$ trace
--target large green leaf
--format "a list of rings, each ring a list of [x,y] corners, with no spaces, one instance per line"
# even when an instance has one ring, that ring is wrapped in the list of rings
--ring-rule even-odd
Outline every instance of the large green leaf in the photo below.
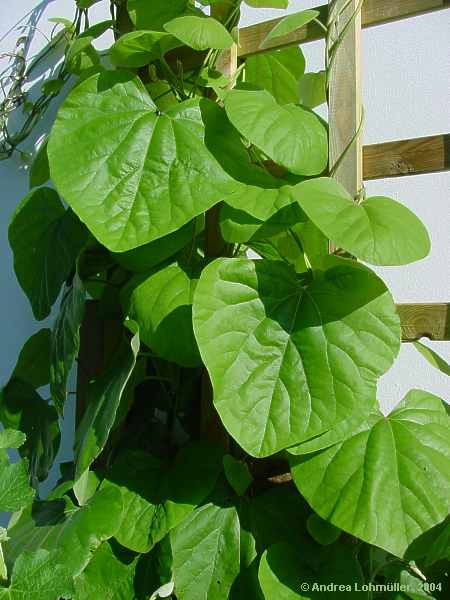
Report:
[[[298,274],[285,263],[273,261],[253,261],[245,259],[218,259],[204,269],[194,296],[193,315],[194,329],[201,355],[210,375],[214,390],[214,404],[227,430],[248,453],[254,456],[265,456],[326,431],[344,419],[357,408],[362,409],[373,404],[377,378],[390,367],[399,349],[400,341],[399,321],[392,298],[381,280],[369,270],[348,261],[315,273],[315,280]]]
[[[26,460],[21,460],[11,465],[8,457],[7,450],[11,448],[20,448],[26,440],[26,435],[19,431],[10,429],[6,429],[0,432],[0,511],[17,511],[28,505],[33,499],[35,492],[29,485],[28,464]]]
[[[70,210],[65,210],[56,192],[49,188],[39,188],[27,195],[18,206],[12,218],[8,232],[9,240],[14,256],[14,267],[19,283],[30,301],[35,316],[39,321],[47,316],[60,291],[62,285],[74,267],[74,263],[86,240],[86,230]]]
[[[188,6],[190,0],[153,0],[150,2],[147,0],[128,0],[128,10],[131,18],[137,29],[158,30],[162,30],[164,24],[170,20],[183,14]]]
[[[175,594],[184,600],[222,600],[228,597],[230,589],[240,570],[240,540],[239,521],[236,509],[232,506],[223,506],[209,503],[197,509],[179,526],[171,534],[171,542],[173,558],[173,573],[175,584]]]
[[[410,392],[399,406],[387,418],[379,413],[374,414],[364,430],[320,452],[291,459],[291,470],[297,487],[318,514],[338,527],[367,542],[383,548],[401,558],[411,543],[422,534],[442,521],[448,514],[450,507],[450,420],[440,399],[426,392],[416,390]]]
[[[286,35],[304,26],[315,19],[320,15],[319,11],[307,9],[296,13],[290,14],[285,17],[274,26],[261,44],[262,48],[266,43],[268,41],[275,38]]]
[[[225,97],[225,109],[230,120],[240,133],[261,150],[270,158],[293,173],[300,175],[318,175],[326,168],[328,157],[327,130],[324,124],[315,114],[308,110],[291,104],[280,106],[268,91],[231,90]]]
[[[69,95],[60,109],[51,134],[48,148],[52,179],[67,201],[100,242],[113,251],[125,251],[171,233],[224,198],[231,190],[236,190],[236,183],[221,168],[205,146],[200,104],[197,100],[187,101],[170,109],[164,114],[159,113],[141,81],[131,73],[116,71],[96,75],[79,84]]]
[[[131,376],[136,363],[136,359],[140,346],[139,335],[137,331],[130,341],[124,340],[117,351],[108,369],[96,380],[90,383],[88,390],[88,404],[76,434],[75,445],[76,467],[76,475],[74,479],[78,479],[102,451],[108,439],[110,432],[114,425],[118,408],[126,385]]]
[[[212,490],[221,468],[222,454],[218,449],[205,442],[199,442],[182,449],[178,454],[175,461],[170,465],[166,465],[151,455],[138,451],[130,451],[121,456],[107,475],[102,487],[119,486],[123,497],[124,509],[122,524],[114,536],[122,545],[137,552],[147,552],[171,530],[175,527],[201,503]]]
[[[125,302],[128,315],[139,324],[141,340],[162,358],[187,367],[199,366],[201,361],[192,327],[192,301],[199,274],[199,269],[178,261],[145,275],[138,275],[130,281],[124,293],[127,298]]]
[[[85,304],[85,293],[84,286],[76,273],[71,286],[67,288],[61,303],[60,310],[53,327],[51,339],[51,350],[50,379],[51,395],[58,412],[62,415],[67,394],[66,390],[67,380],[74,362],[79,350],[80,340],[79,330],[84,316]]]
[[[129,559],[125,561],[120,555],[118,549],[106,542],[101,545],[84,571],[74,580],[75,592],[72,600],[86,600],[96,598],[106,600],[124,600],[130,598],[135,598],[135,592],[134,581],[138,559],[136,557],[133,561]]]
[[[259,569],[259,580],[266,599],[283,600],[309,600],[313,598],[328,599],[332,600],[339,595],[338,590],[352,597],[362,599],[368,597],[367,591],[361,591],[362,587],[365,582],[361,569],[352,551],[344,546],[337,545],[331,550],[326,550],[311,557],[302,552],[302,548],[283,543],[279,543],[270,547],[262,556]],[[333,588],[333,584],[344,587],[340,590]],[[314,559],[318,562],[317,567],[311,563]]]
[[[70,599],[73,587],[70,573],[62,564],[55,564],[53,554],[43,549],[35,552],[21,554],[15,562],[11,577],[11,582],[8,588],[0,588],[0,598],[6,600],[58,600],[62,597]]]
[[[0,420],[5,427],[19,430],[25,433],[27,438],[24,444],[20,447],[19,452],[21,456],[29,460],[31,480],[34,485],[46,478],[52,465],[60,444],[60,434],[57,411],[39,395],[30,384],[18,379],[12,379],[4,389],[0,399]]]
[[[67,497],[57,500],[36,502],[13,517],[8,530],[9,539],[5,544],[5,556],[7,564],[11,565],[22,552],[30,552],[42,549],[52,552],[54,565],[61,564],[68,570],[71,576],[78,576],[85,568],[99,545],[113,536],[120,525],[123,507],[121,495],[119,490],[111,488],[96,493],[87,504],[79,508],[72,504]]]
[[[221,23],[212,17],[188,16],[183,16],[170,21],[164,25],[164,29],[188,46],[199,51],[211,49],[225,49],[231,47],[234,42],[233,37]]]
[[[49,329],[41,329],[30,337],[21,349],[17,362],[11,378],[16,378],[29,383],[32,387],[37,388],[48,384],[50,380],[50,349],[51,333]]]
[[[381,197],[372,197],[359,204],[354,203],[351,197],[343,187],[332,178],[320,178],[299,184],[297,198],[300,205],[307,215],[324,234],[337,245],[361,259],[375,265],[400,265],[419,260],[427,255],[430,249],[430,242],[428,234],[423,224],[408,208],[389,198]]]
[[[272,94],[278,103],[282,105],[292,103],[298,103],[299,99],[299,78],[303,75],[305,67],[305,60],[301,49],[297,47],[290,47],[279,50],[249,56],[246,60],[245,67],[245,76],[246,82],[262,87]]]
[[[110,50],[109,55],[112,63],[118,66],[136,68],[146,65],[155,60],[163,56],[169,51],[180,45],[180,42],[171,35],[165,32],[153,31],[133,31],[122,36],[117,40]]]

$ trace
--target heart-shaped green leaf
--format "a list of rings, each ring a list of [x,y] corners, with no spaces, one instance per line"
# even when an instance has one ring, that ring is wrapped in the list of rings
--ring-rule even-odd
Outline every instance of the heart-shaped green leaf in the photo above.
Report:
[[[285,263],[273,261],[253,261],[245,259],[218,259],[204,269],[194,296],[193,315],[194,329],[201,355],[210,375],[214,390],[214,404],[227,430],[248,453],[254,456],[266,456],[328,430],[344,419],[357,408],[368,407],[373,403],[377,378],[391,366],[400,346],[400,325],[392,298],[381,280],[369,270],[348,261],[317,273],[312,282],[307,275],[298,275]]]
[[[117,66],[135,68],[143,66],[163,56],[169,51],[180,45],[180,42],[171,35],[165,32],[151,31],[133,31],[122,36],[117,40],[110,50],[109,55],[112,63]]]
[[[198,268],[193,268],[178,261],[163,267],[147,275],[138,275],[131,280],[124,291],[126,311],[129,316],[139,324],[141,340],[157,354],[166,360],[188,367],[200,366],[201,361],[192,327],[192,300],[198,278]]]
[[[246,82],[261,87],[270,92],[279,104],[298,103],[299,99],[299,78],[303,75],[305,67],[305,60],[301,49],[297,47],[291,47],[271,52],[262,53],[250,56],[246,59],[245,68],[245,78]]]
[[[231,47],[234,42],[233,38],[224,26],[218,21],[211,17],[189,16],[183,16],[170,21],[164,25],[164,29],[169,33],[191,48],[199,51],[211,49],[226,49]]]
[[[430,242],[428,234],[423,224],[408,208],[389,198],[381,197],[372,197],[359,204],[354,203],[351,197],[339,183],[330,178],[320,178],[302,183],[297,186],[298,192],[296,196],[300,205],[311,220],[335,244],[361,259],[375,265],[402,265],[422,259],[427,255],[430,249]]]
[[[322,173],[327,164],[328,156],[327,131],[325,125],[314,113],[299,106],[291,105],[280,106],[268,91],[231,90],[225,97],[225,109],[230,120],[240,133],[277,163],[295,174],[302,175],[316,175]]]
[[[320,15],[319,11],[313,9],[309,9],[288,15],[276,24],[262,42],[261,47],[264,47],[268,41],[288,34],[304,26],[315,19]]]
[[[228,597],[232,585],[239,572],[240,555],[239,548],[239,522],[236,510],[233,506],[221,506],[210,503],[204,505],[197,509],[179,526],[170,534],[173,559],[173,573],[175,584],[175,592],[177,596],[186,600],[222,600]]]
[[[14,256],[14,268],[20,284],[29,299],[36,319],[41,320],[47,316],[57,298],[63,283],[68,277],[74,266],[76,258],[87,240],[87,232],[71,210],[65,210],[56,192],[49,188],[38,188],[26,196],[18,206],[12,218],[8,232],[9,240]]]
[[[291,459],[291,468],[295,483],[303,495],[318,514],[338,527],[367,542],[385,549],[396,556],[403,557],[409,545],[421,535],[442,521],[448,514],[450,507],[450,419],[441,400],[426,392],[415,390],[409,393],[404,400],[387,418],[376,412],[364,429],[325,450],[309,455]]]
[[[52,179],[73,209],[87,225],[97,239],[111,250],[119,252],[128,250],[171,233],[224,198],[237,184],[224,171],[206,148],[200,105],[197,100],[187,101],[170,109],[164,114],[159,113],[139,78],[123,70],[96,75],[79,84],[69,95],[61,107],[51,134],[48,149]]]

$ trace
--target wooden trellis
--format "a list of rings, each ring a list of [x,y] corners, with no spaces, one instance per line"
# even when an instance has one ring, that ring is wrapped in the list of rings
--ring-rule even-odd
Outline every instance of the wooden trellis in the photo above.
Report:
[[[340,164],[334,175],[354,197],[361,189],[364,180],[379,179],[445,171],[450,169],[450,134],[446,133],[427,137],[389,142],[362,147],[357,131],[361,122],[361,62],[360,49],[361,29],[448,8],[450,0],[365,0],[361,11],[351,22],[336,56],[330,76],[329,107],[330,141],[330,167],[335,163],[355,135],[356,139]],[[428,336],[433,341],[450,340],[450,303],[431,303],[427,304],[401,304],[396,306],[401,318],[403,341],[410,341]],[[324,38],[324,30],[316,23],[312,22],[287,35],[272,40],[261,49],[261,43],[281,19],[275,19],[240,29],[237,57],[242,60],[252,55]],[[319,19],[325,24],[329,18],[330,5],[338,13],[342,12],[336,20],[336,33],[341,32],[361,3],[357,0],[338,0],[315,8],[320,12]]]

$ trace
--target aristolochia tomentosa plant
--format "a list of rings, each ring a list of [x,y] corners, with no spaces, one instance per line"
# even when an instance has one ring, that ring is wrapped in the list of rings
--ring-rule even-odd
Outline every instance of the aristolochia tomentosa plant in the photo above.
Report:
[[[79,0],[74,24],[63,21],[65,58],[57,78],[45,83],[43,96],[56,96],[70,74],[73,85],[31,167],[31,192],[19,203],[8,228],[15,272],[38,320],[45,319],[64,288],[53,330],[42,329],[27,341],[0,401],[0,509],[14,512],[8,529],[1,532],[0,599],[126,600],[171,597],[181,600],[227,600],[333,598],[340,589],[358,598],[444,598],[450,529],[449,417],[440,398],[414,389],[387,418],[380,413],[376,398],[377,379],[390,368],[401,346],[400,325],[393,299],[380,277],[356,259],[372,265],[401,265],[424,258],[429,250],[428,232],[413,213],[387,196],[356,201],[329,175],[327,124],[311,110],[326,100],[327,72],[304,74],[305,62],[297,47],[255,55],[231,73],[220,67],[227,50],[235,44],[240,1],[209,2],[217,19],[205,16],[190,0],[131,0],[112,3],[112,20],[88,26],[87,10],[96,0]],[[65,409],[70,370],[78,360],[77,422],[73,462],[61,465],[61,480],[47,498],[34,497],[54,461],[60,442],[59,420]],[[282,35],[318,17],[317,11],[307,11],[284,19],[271,36]],[[95,51],[92,40],[111,27],[117,39],[105,59]],[[286,0],[247,0],[248,5],[286,7]],[[51,400],[46,402],[36,390],[49,384]],[[9,463],[8,448],[18,448],[20,461]],[[80,353],[80,324],[84,322],[85,340]],[[7,137],[11,153],[17,138]]]

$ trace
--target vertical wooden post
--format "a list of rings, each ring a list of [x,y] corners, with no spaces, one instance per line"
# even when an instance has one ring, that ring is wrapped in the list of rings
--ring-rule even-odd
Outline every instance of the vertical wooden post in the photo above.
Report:
[[[330,134],[329,139],[329,160],[330,172],[346,189],[356,199],[361,192],[363,183],[362,176],[362,144],[360,132],[362,116],[361,53],[361,0],[329,0],[329,25],[328,46],[332,53],[328,81],[329,121]]]

